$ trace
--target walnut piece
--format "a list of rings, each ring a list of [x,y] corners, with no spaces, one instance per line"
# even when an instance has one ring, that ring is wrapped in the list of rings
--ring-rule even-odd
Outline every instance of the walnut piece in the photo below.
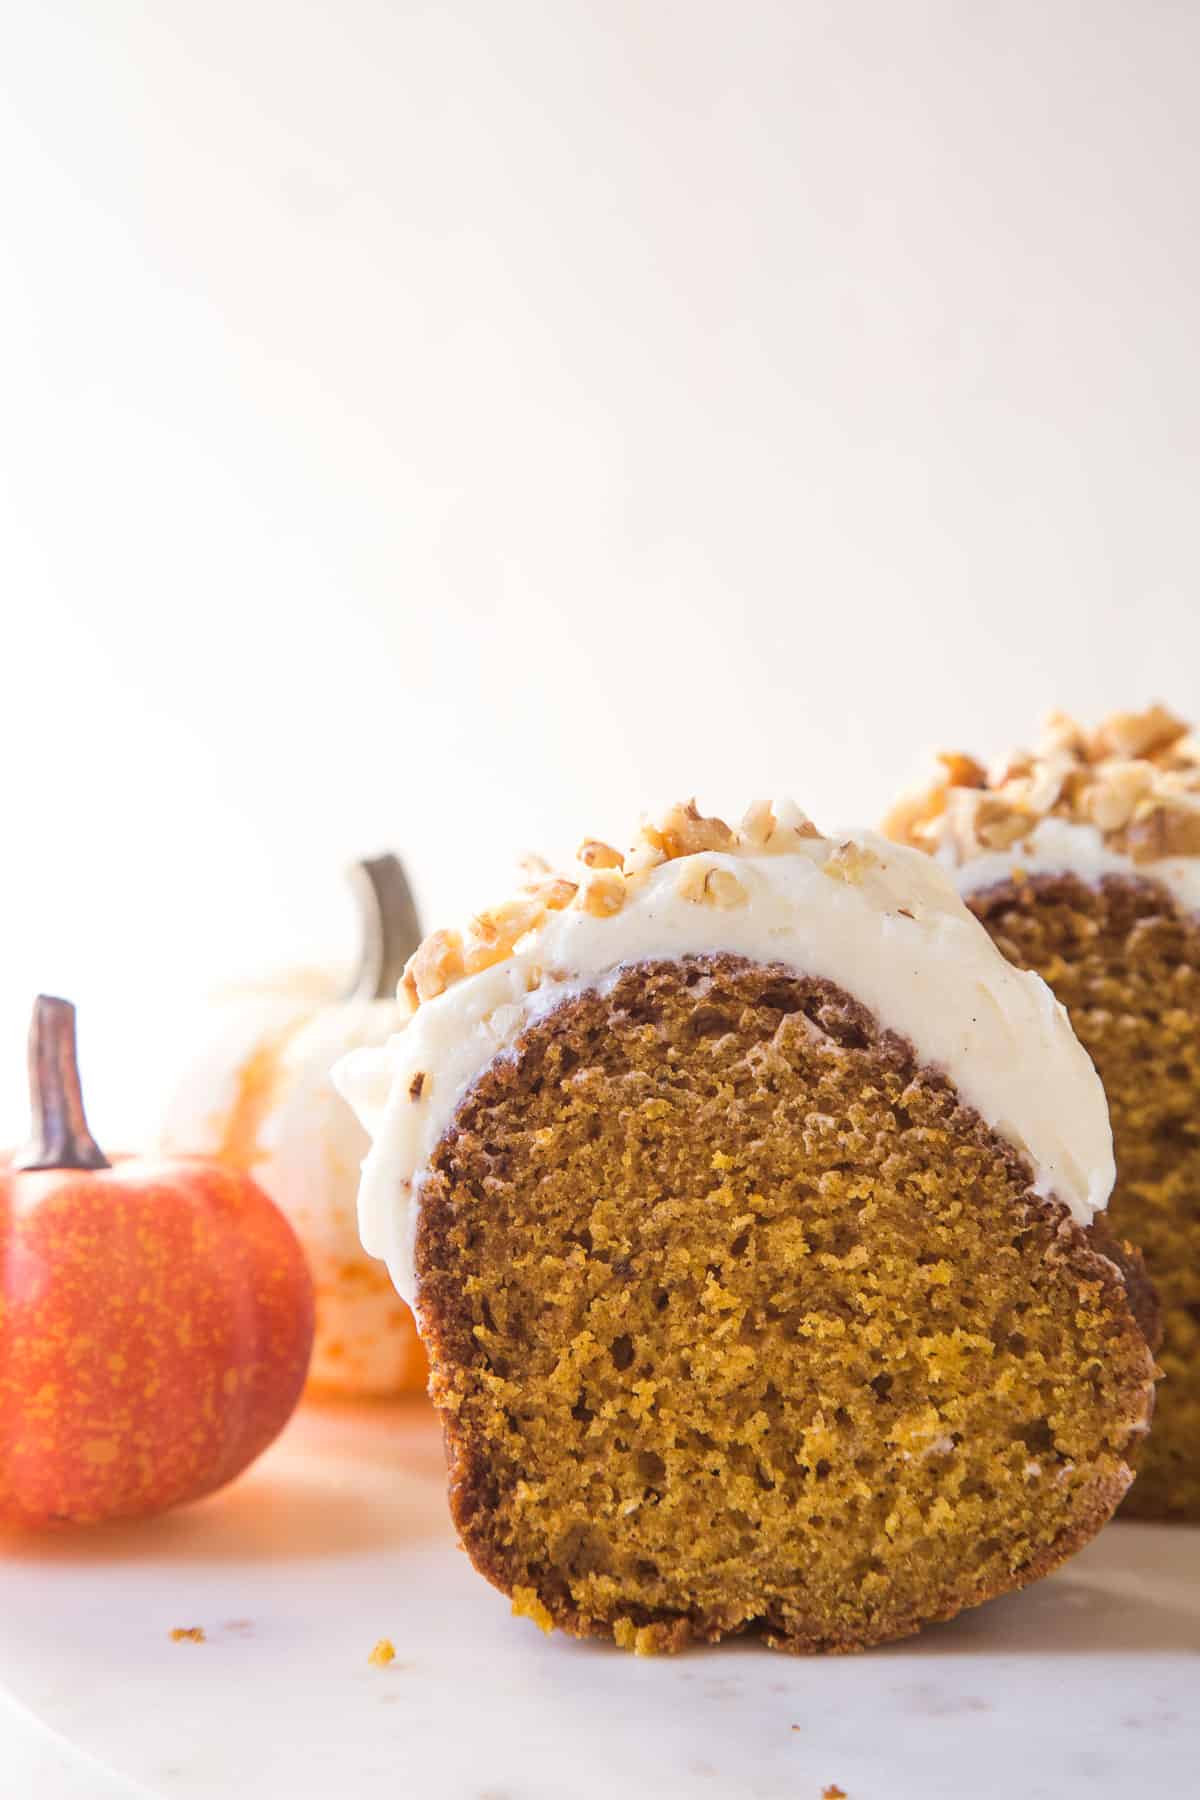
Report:
[[[706,901],[722,909],[733,909],[745,903],[748,898],[747,890],[732,871],[720,868],[710,869],[705,884]]]
[[[1150,791],[1154,783],[1154,770],[1149,764],[1136,761],[1113,761],[1104,765],[1095,782],[1082,793],[1079,806],[1084,817],[1106,833],[1118,830],[1129,822],[1139,801]]]
[[[476,916],[468,927],[468,942],[464,962],[464,973],[476,973],[508,957],[518,940],[542,921],[547,908],[536,893],[528,893]]]
[[[1200,805],[1158,805],[1142,817],[1134,820],[1124,834],[1124,848],[1135,863],[1141,864],[1169,857],[1200,855]]]
[[[757,849],[764,849],[770,841],[776,829],[776,819],[770,802],[766,800],[757,800],[750,805],[741,822],[740,835],[743,843]]]
[[[652,830],[656,832],[661,846],[668,860],[711,850],[732,850],[736,845],[736,836],[729,826],[719,818],[707,818],[700,815],[694,799],[687,803],[673,805]]]
[[[676,880],[676,890],[680,897],[694,904],[708,904],[723,909],[732,909],[745,903],[748,896],[745,888],[733,872],[693,858],[684,859]]]
[[[452,930],[436,930],[425,938],[406,965],[405,983],[411,975],[417,1001],[422,1003],[437,996],[465,973],[462,938],[459,932]]]
[[[860,845],[852,841],[845,841],[826,859],[821,871],[829,877],[853,885],[860,884],[868,870],[878,865],[879,859],[869,847]]]
[[[970,788],[983,788],[987,783],[987,773],[982,765],[969,755],[955,751],[937,753],[937,759],[946,771],[945,781],[952,786]]]
[[[1029,833],[1037,822],[1035,816],[1023,807],[1015,805],[1002,796],[984,793],[979,795],[974,817],[974,829],[979,842],[988,849],[1001,850],[1006,849]]]
[[[590,915],[599,918],[613,916],[622,910],[626,896],[626,886],[624,878],[619,871],[602,868],[591,873],[581,885],[574,904]]]
[[[623,865],[624,859],[621,853],[611,846],[599,840],[585,839],[576,853],[577,860],[588,868],[599,869],[620,869]]]
[[[624,868],[627,875],[635,878],[646,874],[667,861],[660,834],[647,822],[643,821],[633,845],[624,858]]]
[[[530,884],[526,891],[532,897],[540,901],[547,911],[555,911],[564,910],[574,898],[578,890],[578,883],[561,876],[552,876],[547,879]]]
[[[937,822],[945,815],[948,788],[940,783],[930,785],[923,789],[914,789],[902,794],[883,817],[880,828],[883,834],[893,840],[920,848],[930,848],[934,841]]]
[[[1093,735],[1089,747],[1092,760],[1097,761],[1109,756],[1128,758],[1148,757],[1169,747],[1188,733],[1188,726],[1160,705],[1156,704],[1141,713],[1115,713],[1103,721]]]

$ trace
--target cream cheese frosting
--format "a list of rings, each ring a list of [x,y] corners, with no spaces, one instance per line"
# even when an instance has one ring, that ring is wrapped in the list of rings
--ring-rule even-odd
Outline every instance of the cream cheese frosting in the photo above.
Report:
[[[575,907],[545,914],[502,961],[462,978],[420,1005],[405,1027],[382,1048],[355,1050],[336,1066],[333,1078],[374,1141],[362,1169],[358,1218],[365,1248],[386,1260],[401,1296],[418,1307],[413,1257],[422,1182],[429,1160],[467,1094],[495,1059],[514,1054],[528,1027],[578,992],[610,988],[622,970],[640,963],[724,952],[837,983],[912,1045],[919,1061],[942,1070],[965,1100],[1024,1157],[1036,1196],[1059,1199],[1083,1226],[1106,1205],[1115,1175],[1107,1107],[1099,1079],[1053,994],[1040,978],[1010,966],[963,904],[948,873],[932,858],[869,832],[845,839],[799,836],[783,854],[707,851],[680,856],[626,878],[627,892],[619,912],[603,917]]]
[[[1193,856],[1164,857],[1150,862],[1138,862],[1107,844],[1099,827],[1048,816],[1026,838],[1004,850],[979,853],[961,864],[952,846],[944,846],[936,852],[936,859],[947,869],[960,893],[966,896],[1019,876],[1071,874],[1090,886],[1098,886],[1106,875],[1155,882],[1163,886],[1185,913],[1200,913],[1200,858]]]

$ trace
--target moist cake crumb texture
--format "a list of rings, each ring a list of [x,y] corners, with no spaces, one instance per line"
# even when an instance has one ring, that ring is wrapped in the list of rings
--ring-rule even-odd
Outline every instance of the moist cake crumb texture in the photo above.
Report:
[[[1039,877],[986,890],[967,899],[1009,960],[1042,974],[1068,1009],[1074,1028],[1095,1062],[1109,1098],[1119,1175],[1107,1214],[1112,1230],[1138,1244],[1154,1281],[1162,1309],[1163,1343],[1158,1355],[1164,1378],[1158,1390],[1154,1423],[1124,1515],[1200,1520],[1200,946],[1200,922],[1183,916],[1155,883],[1107,878],[1097,889],[1067,875]]]
[[[719,954],[627,968],[606,991],[579,993],[529,1027],[466,1095],[425,1176],[415,1258],[435,1397],[446,1427],[453,1513],[470,1556],[527,1617],[645,1653],[748,1630],[784,1650],[848,1650],[893,1638],[1046,1573],[1097,1530],[1126,1491],[1151,1400],[1151,1358],[1130,1304],[1149,1307],[1135,1264],[1098,1223],[1085,1230],[1060,1205],[1032,1196],[1025,1162],[961,1100],[954,1087],[835,984]]]

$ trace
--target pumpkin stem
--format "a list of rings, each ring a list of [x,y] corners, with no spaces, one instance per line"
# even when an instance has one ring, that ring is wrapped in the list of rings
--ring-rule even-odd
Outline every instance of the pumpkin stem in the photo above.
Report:
[[[74,1005],[65,999],[42,995],[35,1000],[28,1041],[28,1063],[32,1124],[30,1144],[13,1159],[13,1167],[23,1170],[81,1169],[105,1169],[111,1166],[89,1131],[84,1111],[77,1057]]]
[[[390,854],[352,864],[349,875],[361,908],[362,944],[359,968],[346,998],[373,1000],[394,998],[408,960],[421,941],[422,934],[414,899],[400,859]]]

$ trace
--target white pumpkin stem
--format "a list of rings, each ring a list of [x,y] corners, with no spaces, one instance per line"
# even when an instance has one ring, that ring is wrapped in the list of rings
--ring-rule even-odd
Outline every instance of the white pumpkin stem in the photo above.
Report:
[[[421,941],[422,933],[413,895],[400,859],[390,853],[354,864],[349,873],[361,910],[362,942],[359,967],[346,998],[372,1000],[394,998],[407,962]]]
[[[85,1116],[77,1058],[75,1008],[68,1000],[40,994],[35,1000],[28,1041],[28,1061],[32,1126],[30,1144],[13,1158],[13,1166],[20,1170],[103,1169],[111,1166],[91,1134]]]

